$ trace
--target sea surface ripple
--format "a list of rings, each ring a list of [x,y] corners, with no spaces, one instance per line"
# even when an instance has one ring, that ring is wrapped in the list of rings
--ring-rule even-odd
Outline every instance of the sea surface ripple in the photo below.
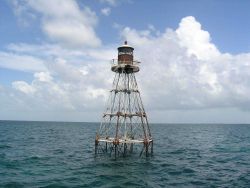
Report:
[[[151,187],[155,188],[160,187],[250,187],[250,125],[202,124],[152,124],[152,134],[154,137],[154,157],[144,157],[140,158],[136,156],[124,158],[119,158],[115,160],[107,157],[94,158],[94,143],[95,133],[99,125],[98,123],[41,122],[9,121],[0,121],[0,187],[94,187]]]

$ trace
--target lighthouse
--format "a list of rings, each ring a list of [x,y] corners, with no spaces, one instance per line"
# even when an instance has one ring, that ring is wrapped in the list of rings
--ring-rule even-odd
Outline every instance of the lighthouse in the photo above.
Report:
[[[148,156],[153,153],[153,139],[151,133],[147,115],[145,110],[143,104],[136,80],[135,73],[139,72],[139,62],[134,60],[134,48],[128,45],[126,40],[123,45],[118,48],[118,58],[112,60],[111,70],[115,73],[112,89],[110,90],[109,97],[106,108],[102,116],[102,121],[96,134],[95,143],[95,154],[108,154],[115,157],[122,156],[127,156],[136,154]]]

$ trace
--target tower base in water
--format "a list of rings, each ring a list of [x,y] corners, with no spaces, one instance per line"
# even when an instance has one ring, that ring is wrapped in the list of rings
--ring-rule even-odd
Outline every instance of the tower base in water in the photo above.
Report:
[[[107,155],[116,157],[121,156],[125,157],[128,156],[135,155],[139,154],[139,156],[145,155],[146,156],[152,156],[153,152],[153,141],[152,139],[148,140],[124,140],[118,139],[120,140],[115,140],[114,138],[102,139],[96,138],[95,149],[95,153],[96,155],[101,154],[107,154]]]

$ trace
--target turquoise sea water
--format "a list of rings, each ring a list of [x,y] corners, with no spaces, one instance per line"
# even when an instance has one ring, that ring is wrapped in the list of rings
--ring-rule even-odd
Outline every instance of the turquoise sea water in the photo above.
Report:
[[[155,187],[250,187],[250,125],[217,125],[213,124],[207,125],[197,125],[185,124],[181,125],[161,124],[152,124],[151,127],[154,138],[154,156],[147,158],[132,157],[120,158],[116,160],[105,157],[94,158],[94,144],[95,132],[100,124],[94,123],[30,122],[14,121],[0,121],[0,187]]]

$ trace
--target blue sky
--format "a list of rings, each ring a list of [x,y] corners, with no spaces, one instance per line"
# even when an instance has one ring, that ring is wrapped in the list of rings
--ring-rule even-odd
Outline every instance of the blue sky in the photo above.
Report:
[[[213,41],[218,47],[222,51],[234,53],[245,52],[250,51],[250,40],[248,36],[250,29],[249,20],[250,14],[248,10],[250,2],[246,0],[238,1],[231,0],[225,1],[221,0],[221,1],[214,0],[204,1],[193,0],[187,1],[183,0],[169,1],[118,1],[114,6],[94,0],[95,1],[78,1],[79,6],[83,7],[87,6],[94,10],[99,17],[99,23],[96,29],[96,31],[104,43],[116,43],[119,38],[117,35],[117,30],[113,28],[114,22],[124,26],[129,26],[136,29],[145,29],[150,24],[154,25],[159,31],[164,31],[166,27],[173,28],[177,28],[180,21],[183,17],[193,15],[202,25],[202,27],[210,33]],[[30,25],[25,27],[18,23],[18,18],[14,13],[11,1],[2,1],[0,8],[1,17],[0,18],[1,28],[0,32],[1,36],[1,48],[3,48],[10,43],[22,42],[33,43],[39,43],[46,39],[40,29],[39,24],[41,23],[31,21]],[[99,10],[106,7],[110,7],[112,10],[110,16],[103,16]],[[27,22],[29,22],[29,18],[27,18]]]
[[[248,23],[249,15],[248,9],[250,5],[250,1],[244,0],[239,2],[231,0],[225,1],[219,1],[213,0],[205,1],[191,0],[189,1],[181,0],[175,1],[118,1],[117,5],[111,6],[112,10],[111,16],[102,16],[100,12],[101,8],[109,7],[109,5],[95,1],[78,1],[80,7],[89,6],[100,18],[99,24],[96,30],[105,43],[116,42],[117,38],[117,33],[112,27],[115,22],[125,26],[129,26],[138,29],[144,29],[150,24],[154,25],[158,30],[162,31],[167,27],[174,28],[178,27],[178,23],[183,17],[191,15],[201,22],[204,29],[209,31],[212,36],[214,43],[216,43],[222,51],[239,52],[249,50],[249,40],[248,34],[250,30],[250,27]],[[1,29],[2,43],[6,45],[10,42],[42,42],[39,40],[43,40],[43,34],[40,30],[38,23],[32,23],[30,27],[21,27],[16,17],[13,12],[13,8],[10,1],[2,1],[0,9],[1,13]],[[239,35],[238,38],[234,36]]]
[[[146,108],[153,122],[193,122],[250,123],[249,110],[250,72],[248,74],[250,58],[250,36],[249,13],[250,2],[246,0],[238,1],[218,1],[214,0],[204,1],[193,0],[187,1],[182,0],[170,1],[100,0],[86,1],[64,0],[60,1],[9,0],[0,2],[0,101],[3,107],[0,111],[0,119],[48,120],[77,121],[99,121],[112,80],[113,76],[109,69],[108,60],[116,57],[116,49],[125,38],[136,48],[136,57],[144,62],[141,72],[137,75]]]

